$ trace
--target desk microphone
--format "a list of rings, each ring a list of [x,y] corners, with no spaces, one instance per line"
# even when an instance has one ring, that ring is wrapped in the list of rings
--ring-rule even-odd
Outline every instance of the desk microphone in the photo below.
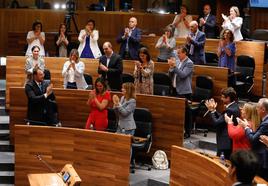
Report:
[[[35,157],[45,165],[49,170],[50,171],[56,174],[62,179],[62,177],[60,173],[56,173],[58,172],[50,165],[44,160],[42,158],[40,154],[36,154]]]

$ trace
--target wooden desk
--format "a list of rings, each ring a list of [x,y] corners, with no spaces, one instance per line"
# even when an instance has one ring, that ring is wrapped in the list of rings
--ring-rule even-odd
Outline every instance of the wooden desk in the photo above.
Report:
[[[31,186],[65,186],[67,185],[63,182],[62,178],[60,178],[58,174],[54,173],[46,173],[42,174],[28,174],[28,178],[30,185]]]

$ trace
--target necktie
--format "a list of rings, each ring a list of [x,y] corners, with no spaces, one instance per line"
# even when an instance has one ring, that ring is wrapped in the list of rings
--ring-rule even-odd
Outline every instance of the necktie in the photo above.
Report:
[[[38,86],[41,92],[42,92],[42,83],[39,83]]]

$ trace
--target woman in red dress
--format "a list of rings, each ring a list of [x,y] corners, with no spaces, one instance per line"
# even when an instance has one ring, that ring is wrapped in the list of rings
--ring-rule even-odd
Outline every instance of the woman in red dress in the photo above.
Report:
[[[107,129],[108,123],[108,113],[107,108],[108,104],[111,99],[110,93],[107,89],[107,86],[105,82],[102,78],[97,78],[95,82],[95,89],[93,90],[89,93],[89,98],[87,102],[88,105],[90,105],[91,111],[87,120],[86,127],[84,128],[89,129],[93,129],[97,130],[104,131]]]
[[[239,125],[235,126],[234,124],[233,126],[233,116],[229,117],[225,114],[225,120],[228,124],[228,134],[231,139],[232,139],[233,143],[233,152],[240,149],[250,149],[251,147],[251,145],[247,137],[246,137],[244,128]],[[260,119],[257,113],[256,106],[253,104],[249,103],[245,103],[241,111],[241,115],[242,119],[246,119],[250,125],[249,127],[253,129],[255,131],[257,126],[255,125],[260,123]]]

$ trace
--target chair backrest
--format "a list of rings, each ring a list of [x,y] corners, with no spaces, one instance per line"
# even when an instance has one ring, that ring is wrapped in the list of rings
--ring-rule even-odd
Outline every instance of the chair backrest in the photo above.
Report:
[[[127,73],[123,73],[122,76],[122,81],[123,83],[130,82],[134,83],[134,79],[133,75]]]
[[[255,30],[254,30],[252,34],[251,39],[260,40],[262,40],[267,41],[268,39],[268,29],[257,29]]]
[[[144,108],[136,108],[134,112],[134,119],[136,124],[136,128],[134,136],[146,138],[149,136],[147,135],[152,135],[152,115],[150,111],[148,109]]]
[[[108,111],[108,124],[107,131],[110,132],[116,132],[117,128],[117,120],[115,112],[113,108],[109,108],[107,109]]]
[[[153,74],[154,84],[154,95],[158,95],[169,96],[171,91],[171,80],[167,73],[163,73],[159,72],[160,73],[155,73]]]
[[[89,85],[93,85],[93,79],[91,75],[84,73],[84,77],[87,84]]]
[[[236,71],[242,73],[238,75],[237,80],[242,81],[246,81],[246,77],[249,76],[254,76],[255,65],[255,61],[253,57],[244,55],[241,55],[237,57],[237,62]]]
[[[218,57],[216,53],[212,52],[205,52],[206,64],[206,65],[211,66],[218,66]]]
[[[209,76],[201,75],[196,77],[196,85],[195,90],[193,96],[193,101],[200,101],[208,99],[212,97],[213,87],[213,81],[211,77]]]

